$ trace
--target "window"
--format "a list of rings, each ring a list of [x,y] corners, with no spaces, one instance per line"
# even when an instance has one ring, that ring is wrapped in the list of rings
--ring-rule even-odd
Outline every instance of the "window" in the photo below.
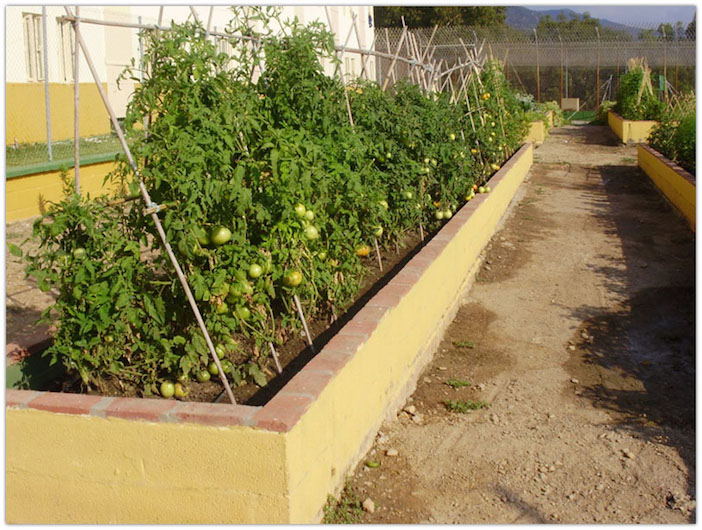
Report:
[[[40,81],[44,80],[44,51],[42,35],[42,15],[34,14],[24,13],[23,18],[25,49],[26,67],[28,81]]]
[[[64,82],[73,82],[74,78],[74,38],[72,24],[70,21],[66,21],[58,20],[59,56],[59,73],[60,79]]]

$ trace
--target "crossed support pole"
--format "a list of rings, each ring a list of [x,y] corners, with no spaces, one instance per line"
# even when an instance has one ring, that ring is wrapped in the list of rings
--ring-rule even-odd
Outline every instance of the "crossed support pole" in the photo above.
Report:
[[[184,290],[189,303],[205,339],[212,358],[217,368],[226,392],[232,404],[236,403],[231,387],[223,370],[210,336],[189,285],[168,241],[161,222],[158,216],[158,210],[152,200],[144,184],[118,121],[100,81],[98,73],[92,60],[90,52],[80,33],[76,33],[76,40],[82,51],[102,99],[126,156],[137,180],[142,197],[147,207],[152,209],[150,214],[166,252],[176,272],[178,278]],[[64,6],[67,16],[72,17],[71,11],[68,6]],[[74,81],[78,84],[78,78]]]

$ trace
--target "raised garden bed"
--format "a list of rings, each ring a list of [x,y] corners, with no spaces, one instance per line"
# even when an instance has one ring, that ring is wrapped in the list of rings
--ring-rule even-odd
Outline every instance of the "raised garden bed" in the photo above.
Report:
[[[622,143],[627,144],[646,142],[654,127],[659,122],[650,120],[642,120],[634,121],[625,119],[621,116],[613,111],[608,111],[608,124],[611,129],[620,139]]]
[[[463,291],[470,285],[482,251],[532,164],[533,148],[527,143],[489,181],[492,191],[466,204],[294,377],[263,406],[217,404],[12,390],[6,391],[7,522],[24,523],[306,523],[318,521],[328,493],[338,490],[346,473],[358,463],[384,418],[392,416],[414,388],[416,379],[452,318]]]
[[[688,221],[694,232],[695,228],[695,177],[687,171],[648,145],[638,144],[637,149],[638,164],[649,177],[660,191],[682,214]]]

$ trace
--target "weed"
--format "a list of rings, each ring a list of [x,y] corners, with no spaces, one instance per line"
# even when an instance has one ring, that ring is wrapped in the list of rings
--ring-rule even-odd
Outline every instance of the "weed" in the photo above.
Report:
[[[363,512],[362,503],[357,493],[351,484],[347,482],[338,500],[331,495],[328,495],[326,504],[323,510],[324,515],[323,520],[323,524],[356,524],[360,523]]]
[[[463,387],[467,387],[471,386],[472,383],[471,383],[466,380],[462,379],[458,379],[452,378],[454,379],[447,380],[445,384],[455,389],[457,389]]]
[[[471,340],[465,340],[463,341],[455,341],[454,340],[453,345],[459,348],[474,348],[475,346],[474,342]]]
[[[629,163],[636,162],[636,159],[631,157],[622,157],[620,161],[624,163]]]
[[[545,193],[543,189],[544,188],[539,187],[536,191],[535,193],[538,195],[543,195]]]
[[[474,401],[470,400],[466,401],[460,400],[456,401],[452,400],[446,400],[444,403],[447,409],[452,412],[461,413],[466,413],[470,411],[476,410],[489,407],[487,403],[482,401]]]

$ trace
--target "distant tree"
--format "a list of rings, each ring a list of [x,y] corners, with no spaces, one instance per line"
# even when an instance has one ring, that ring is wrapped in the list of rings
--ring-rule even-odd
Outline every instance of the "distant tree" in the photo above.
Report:
[[[684,25],[681,21],[677,21],[674,26],[675,40],[679,40],[684,38]]]
[[[689,23],[685,31],[685,34],[687,38],[692,40],[696,39],[696,13],[694,17],[693,16],[693,21]]]
[[[657,32],[661,39],[668,41],[674,40],[674,33],[673,26],[669,23],[660,23],[657,29]]]
[[[602,38],[612,40],[616,39],[621,40],[632,40],[631,35],[625,31],[621,31],[610,28],[603,28],[598,19],[592,18],[587,11],[580,17],[576,15],[569,20],[562,11],[555,20],[551,16],[547,15],[541,17],[536,29],[540,38],[557,40],[559,36],[565,40],[593,40],[597,38],[598,31]]]
[[[463,25],[482,26],[500,26],[504,25],[506,14],[506,7],[486,6],[438,6],[434,7],[414,6],[379,6],[374,8],[376,27],[402,27],[402,19],[403,15],[408,28],[429,27],[434,25],[449,26]]]
[[[642,41],[653,41],[658,39],[656,33],[657,32],[652,29],[644,29],[639,32],[638,39]]]

